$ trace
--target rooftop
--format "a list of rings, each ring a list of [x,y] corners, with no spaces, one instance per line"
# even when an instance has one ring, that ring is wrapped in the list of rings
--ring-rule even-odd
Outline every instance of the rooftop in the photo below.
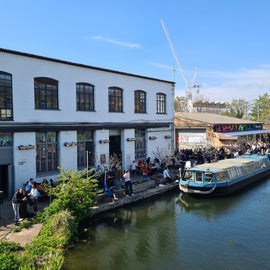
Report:
[[[72,62],[67,61],[48,57],[23,52],[0,48],[0,53],[3,53],[16,55],[24,57],[33,58],[46,61],[59,63],[62,64],[80,67],[83,68],[91,69],[106,72],[114,73],[127,76],[140,78],[150,80],[162,82],[166,83],[175,84],[175,82],[160,79],[156,78],[148,77],[140,75],[113,70],[98,67]]]
[[[190,112],[176,112],[175,114],[175,118],[180,118],[188,120],[204,122],[212,125],[217,124],[262,124],[259,122],[251,121],[227,116],[210,113]]]

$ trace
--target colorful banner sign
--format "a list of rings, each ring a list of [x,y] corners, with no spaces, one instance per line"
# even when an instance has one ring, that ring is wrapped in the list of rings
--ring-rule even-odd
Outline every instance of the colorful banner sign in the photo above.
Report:
[[[217,124],[219,125],[214,125],[214,132],[221,133],[231,132],[240,131],[245,131],[260,130],[263,128],[262,125],[263,124]]]

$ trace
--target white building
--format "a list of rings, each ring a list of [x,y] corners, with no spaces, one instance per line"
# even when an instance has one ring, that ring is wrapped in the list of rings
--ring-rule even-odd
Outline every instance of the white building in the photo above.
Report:
[[[87,161],[89,167],[99,164],[108,164],[110,154],[115,153],[122,158],[122,169],[129,168],[132,160],[145,159],[158,149],[173,149],[174,97],[174,83],[169,81],[116,71],[14,51],[4,49],[0,49],[0,189],[10,195],[20,186],[32,177],[39,183],[43,178],[57,178],[61,158],[65,169],[82,169],[87,167]]]

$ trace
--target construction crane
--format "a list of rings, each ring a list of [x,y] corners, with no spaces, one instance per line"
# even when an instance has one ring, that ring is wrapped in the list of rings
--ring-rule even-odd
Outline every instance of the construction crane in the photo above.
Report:
[[[165,25],[162,19],[161,18],[161,23],[164,31],[168,40],[172,51],[176,61],[179,69],[182,75],[185,82],[186,90],[186,96],[188,100],[188,110],[191,111],[193,110],[192,101],[192,88],[197,87],[198,87],[199,89],[200,85],[193,85],[197,75],[199,69],[196,66],[196,70],[190,84],[189,84],[187,79],[185,75],[179,60],[175,51],[169,35]]]

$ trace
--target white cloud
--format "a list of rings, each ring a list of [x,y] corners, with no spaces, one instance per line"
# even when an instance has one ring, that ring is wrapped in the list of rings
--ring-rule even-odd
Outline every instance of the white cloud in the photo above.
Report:
[[[141,48],[141,45],[133,43],[118,41],[110,39],[105,37],[99,36],[92,36],[91,39],[104,41],[110,43],[131,48]]]
[[[150,65],[164,69],[168,69],[173,70],[173,67],[171,66],[158,63],[153,62],[149,62]]]
[[[200,92],[211,100],[219,100],[230,101],[235,98],[241,98],[246,100],[251,101],[257,98],[267,92],[270,93],[270,65],[262,65],[257,69],[241,69],[237,71],[233,72],[213,71],[199,71],[201,81],[199,82],[202,86]],[[185,91],[184,89],[176,90],[176,95],[184,95]]]

